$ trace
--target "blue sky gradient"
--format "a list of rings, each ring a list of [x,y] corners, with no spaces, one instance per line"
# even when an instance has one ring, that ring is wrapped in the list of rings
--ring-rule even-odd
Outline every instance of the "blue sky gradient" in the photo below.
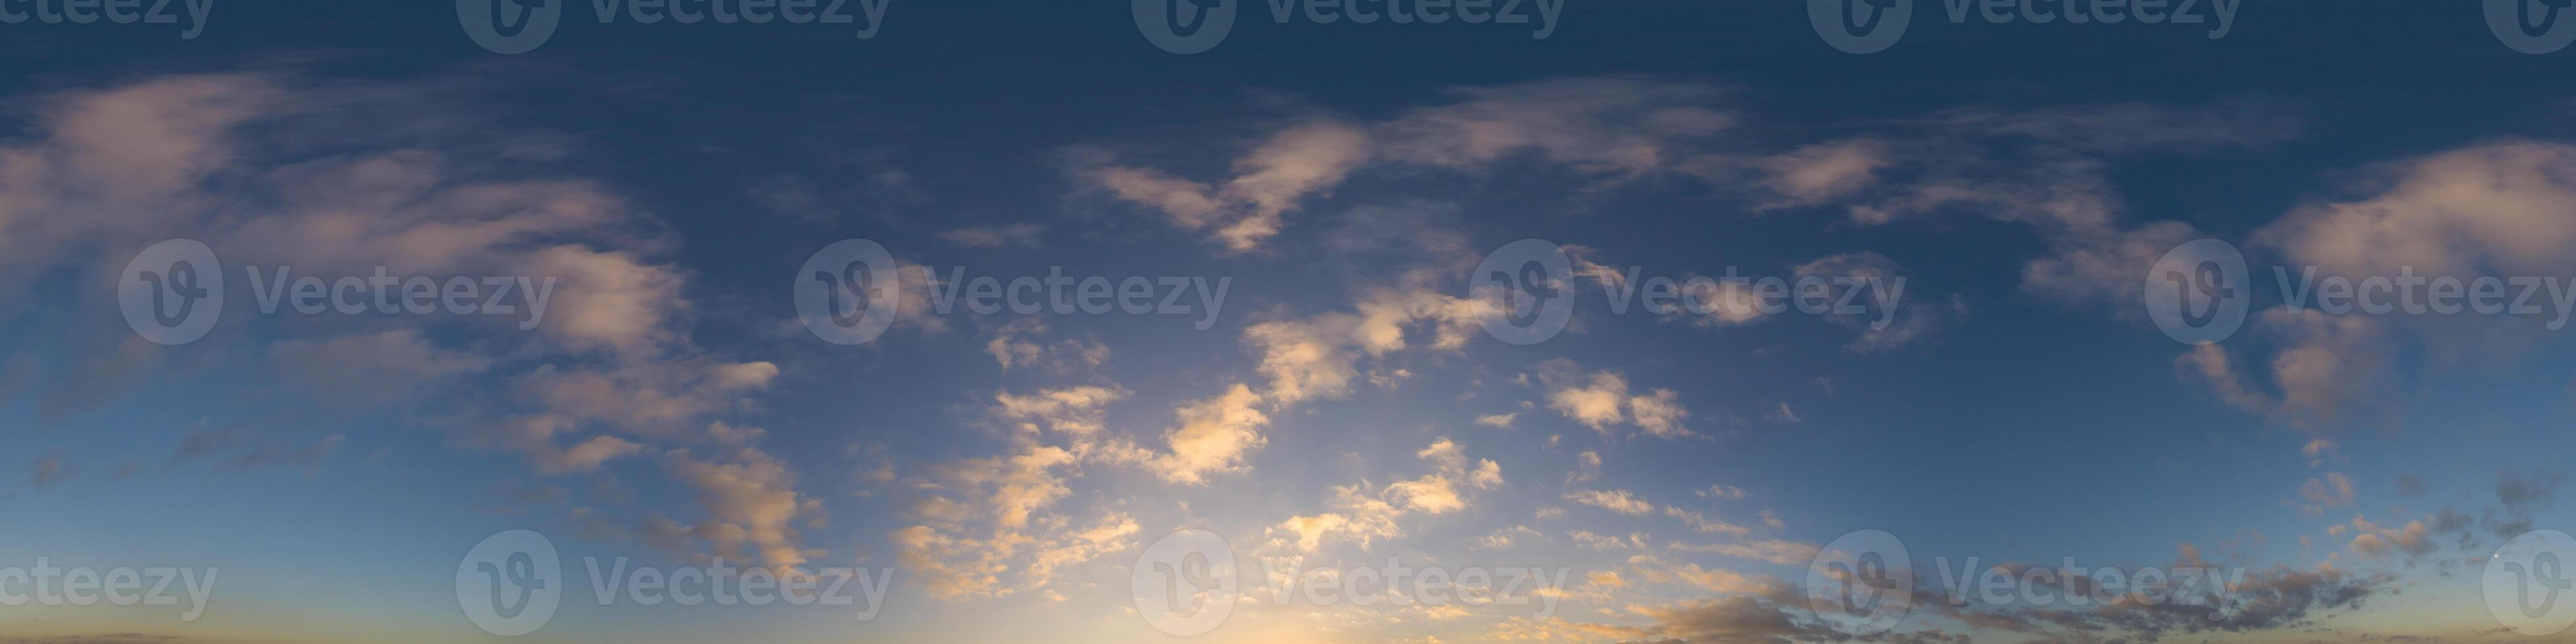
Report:
[[[502,56],[475,45],[448,4],[224,1],[195,39],[162,25],[3,25],[0,98],[0,497],[0,564],[220,568],[204,618],[163,606],[0,606],[0,642],[501,642],[460,613],[453,576],[467,550],[505,529],[538,530],[564,555],[564,608],[527,642],[1065,641],[2144,642],[2564,641],[2500,630],[2482,598],[2483,561],[2516,534],[2576,524],[2576,507],[2554,498],[2576,449],[2576,346],[2544,316],[2335,315],[2285,310],[2272,266],[2358,277],[2400,267],[2576,279],[2576,111],[2566,53],[2527,55],[2501,46],[2472,2],[2246,3],[2223,39],[2193,25],[1951,24],[1940,2],[1919,2],[1904,40],[1876,55],[1836,52],[1791,2],[1571,2],[1545,39],[1525,25],[1274,24],[1254,1],[1213,51],[1175,56],[1140,35],[1127,2],[894,2],[870,39],[842,25],[599,24],[582,1],[539,50]],[[2241,567],[2282,600],[2213,620],[1918,603],[1892,633],[1836,633],[1806,603],[1810,561],[1837,536],[1873,528],[1899,536],[1925,584],[1935,562]],[[900,312],[883,336],[845,347],[807,333],[788,282],[817,250],[849,238],[875,240],[904,265],[993,276],[1178,276],[1229,281],[1210,328],[1201,316]],[[1308,566],[1528,566],[1569,573],[1543,618],[1522,607],[1314,606],[1248,594],[1220,629],[1185,639],[1139,618],[1127,585],[1151,543],[1184,528],[1224,537],[1255,582],[1264,556]],[[536,330],[498,316],[259,314],[243,265],[331,276],[389,264],[408,275],[561,275],[564,285]],[[683,568],[719,555],[739,566],[892,568],[893,588],[869,620],[853,607],[598,605],[580,558]],[[1593,265],[1650,276],[1848,274],[1906,279],[1888,330],[1849,316],[1613,313]],[[2244,249],[2253,319],[2215,345],[2178,344],[2152,324],[2138,286],[2167,248],[2206,237]],[[169,347],[141,340],[118,309],[119,271],[154,242],[203,240],[227,271],[224,317],[204,339]],[[1571,327],[1525,347],[1489,337],[1468,274],[1489,252],[1521,238],[1548,240],[1576,259]]]

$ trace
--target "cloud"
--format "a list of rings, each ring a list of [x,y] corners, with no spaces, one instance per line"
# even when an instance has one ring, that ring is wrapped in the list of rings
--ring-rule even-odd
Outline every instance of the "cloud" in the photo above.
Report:
[[[1352,313],[1332,312],[1301,319],[1257,323],[1247,328],[1242,338],[1262,355],[1258,369],[1268,377],[1266,395],[1273,404],[1284,406],[1314,399],[1334,399],[1348,394],[1363,357],[1379,357],[1417,346],[1444,352],[1456,352],[1481,332],[1482,321],[1492,314],[1484,302],[1425,290],[1372,289],[1358,300]],[[1406,338],[1407,330],[1427,325],[1432,337],[1427,345],[1417,345]]]
[[[1678,507],[1666,506],[1663,512],[1668,516],[1677,518],[1697,532],[1729,534],[1739,536],[1749,534],[1749,528],[1709,517],[1697,512],[1688,511]]]
[[[1473,171],[1527,152],[1586,174],[1630,177],[1669,168],[1699,141],[1732,127],[1737,117],[1704,105],[1726,94],[1724,89],[1704,83],[1633,76],[1563,78],[1499,86],[1450,88],[1444,92],[1457,99],[1455,103],[1414,109],[1377,127],[1387,159]]]
[[[1741,500],[1747,496],[1747,492],[1743,488],[1721,485],[1712,485],[1694,492],[1702,498]]]
[[[1091,186],[1130,202],[1158,210],[1175,226],[1189,230],[1208,230],[1212,238],[1232,252],[1253,251],[1282,228],[1282,216],[1307,195],[1329,190],[1368,158],[1370,142],[1366,133],[1349,124],[1328,120],[1315,120],[1287,126],[1233,162],[1234,176],[1219,187],[1169,175],[1154,169],[1112,165],[1106,159],[1094,159],[1077,168],[1076,174]]]
[[[1391,496],[1401,499],[1406,507],[1433,515],[1465,508],[1466,502],[1459,490],[1462,485],[1479,489],[1496,487],[1502,483],[1498,464],[1491,460],[1481,460],[1471,468],[1460,446],[1444,437],[1419,452],[1416,456],[1436,465],[1434,473],[1416,479],[1392,483],[1387,490]]]
[[[2400,554],[2409,555],[2421,555],[2431,553],[2437,546],[2429,537],[2429,527],[2421,521],[2410,521],[2402,526],[2385,528],[2357,515],[2350,524],[2355,535],[2349,544],[2350,549],[2357,554],[2369,557],[2383,557]]]
[[[78,469],[63,463],[61,449],[56,449],[32,461],[30,465],[32,471],[27,486],[38,491],[49,489],[76,474]]]
[[[292,268],[293,275],[513,276],[552,286],[542,306],[522,306],[516,315],[438,315],[243,318],[201,343],[217,347],[244,337],[275,338],[264,353],[293,391],[416,419],[417,424],[453,429],[463,445],[519,452],[540,475],[590,471],[612,460],[685,445],[748,441],[760,433],[724,420],[778,372],[771,363],[724,359],[689,342],[696,307],[685,297],[690,275],[668,261],[673,245],[662,225],[595,181],[557,175],[559,154],[526,155],[525,137],[481,120],[471,92],[456,87],[313,80],[281,74],[167,75],[105,87],[69,90],[29,100],[34,118],[0,156],[0,284],[67,268],[101,275],[150,241],[181,236],[205,241],[230,265]],[[213,460],[217,469],[313,466],[342,446],[338,435],[286,440],[236,428],[191,430],[171,465]],[[169,351],[123,351],[133,339],[120,337],[115,359],[82,361],[42,409],[59,411],[109,400]],[[201,353],[209,362],[240,353]]]
[[[1488,550],[1499,550],[1511,548],[1520,543],[1522,538],[1544,538],[1539,532],[1526,526],[1514,526],[1506,529],[1497,530],[1490,534],[1478,537],[1478,546]]]
[[[1565,499],[1579,503],[1607,509],[1621,514],[1634,515],[1645,515],[1655,512],[1655,506],[1636,497],[1626,490],[1598,490],[1582,489],[1565,494]]]
[[[794,489],[795,476],[784,463],[758,449],[743,448],[718,458],[701,458],[685,449],[672,451],[664,462],[675,479],[696,489],[709,519],[694,526],[697,536],[712,542],[720,555],[748,558],[754,556],[764,565],[775,570],[801,566],[813,553],[800,547],[794,525],[800,516],[821,511],[820,500],[800,496]]]
[[[1267,443],[1259,429],[1269,424],[1269,417],[1254,407],[1263,400],[1244,385],[1236,384],[1219,396],[1185,404],[1175,411],[1180,424],[1163,435],[1171,451],[1153,458],[1146,465],[1168,481],[1180,484],[1200,484],[1206,475],[1237,469],[1244,453]]]
[[[925,493],[909,510],[921,523],[889,533],[900,561],[922,579],[928,595],[946,602],[1011,595],[1024,591],[1056,592],[1050,588],[1058,570],[1133,546],[1128,539],[1142,529],[1132,515],[1117,511],[1101,511],[1087,527],[1075,527],[1072,519],[1054,508],[1075,492],[1069,480],[1086,463],[1152,466],[1157,456],[1133,445],[1107,428],[1107,406],[1130,395],[1124,388],[1083,385],[1018,394],[996,391],[989,416],[1000,423],[1010,449],[996,456],[963,459],[924,468],[930,478],[912,481],[909,486]]]
[[[1631,396],[1626,378],[1618,372],[1607,370],[1593,372],[1587,379],[1571,361],[1559,359],[1540,365],[1541,382],[1548,388],[1547,398],[1550,409],[1606,435],[1612,426],[1630,422],[1650,436],[1671,438],[1695,435],[1680,423],[1690,414],[1678,401],[1678,393],[1668,389],[1656,389],[1644,394]]]
[[[1789,152],[1763,157],[1749,163],[1760,172],[1762,186],[1778,196],[1761,207],[1766,209],[1788,206],[1813,206],[1849,195],[1878,181],[1877,171],[1888,164],[1891,151],[1885,142],[1863,138],[1833,141],[1805,146]]]
[[[2301,506],[2301,515],[2310,517],[2321,516],[2325,509],[2348,507],[2354,505],[2355,493],[2353,485],[2349,478],[2338,472],[2328,472],[2322,479],[2312,478],[2305,482],[2300,489],[2300,496],[2307,503]]]
[[[1098,368],[1106,365],[1112,353],[1111,349],[1102,343],[1077,339],[1068,339],[1049,344],[1040,337],[1049,332],[1049,327],[1038,318],[1025,318],[995,328],[986,344],[986,352],[994,357],[1004,372],[1018,369],[1039,368],[1061,374],[1087,368]]]
[[[1577,545],[1589,549],[1603,551],[1635,549],[1640,550],[1648,548],[1647,537],[1644,533],[1631,533],[1625,536],[1596,534],[1587,530],[1577,530],[1569,533],[1569,538]]]
[[[1598,479],[1601,471],[1602,461],[1597,452],[1588,450],[1577,454],[1577,468],[1568,474],[1564,482],[1569,483],[1590,481]]]
[[[321,399],[350,404],[363,404],[393,399],[441,386],[447,378],[486,371],[495,361],[490,357],[441,349],[430,344],[418,329],[396,329],[371,333],[356,333],[320,340],[284,339],[269,345],[270,359],[290,375],[299,378],[302,385],[324,393]]]
[[[1312,552],[1323,546],[1325,536],[1339,535],[1352,540],[1365,550],[1378,540],[1404,535],[1400,520],[1415,514],[1436,515],[1459,511],[1470,505],[1469,491],[1499,488],[1504,483],[1498,463],[1489,459],[1469,460],[1463,446],[1443,436],[1415,454],[1417,458],[1431,465],[1431,473],[1377,487],[1364,480],[1356,484],[1333,487],[1334,497],[1330,504],[1334,511],[1293,517],[1278,524],[1275,529],[1286,534],[1273,536],[1273,545],[1284,546],[1292,542],[1298,552]],[[1495,544],[1508,545],[1511,541],[1507,535]]]
[[[2539,510],[2546,509],[2554,499],[2554,491],[2568,479],[2563,472],[2541,472],[2525,473],[2501,472],[2495,488],[2497,497],[2508,512],[2518,516],[2527,516]]]
[[[2253,321],[2258,333],[2277,340],[2281,347],[2269,363],[2270,390],[2261,387],[2216,343],[2200,345],[2176,360],[2177,368],[2186,378],[2199,380],[2228,404],[2263,415],[2275,422],[2308,429],[2321,429],[2351,414],[2351,407],[2366,403],[2385,404],[2393,385],[2382,370],[2389,362],[2386,327],[2373,318],[2329,315],[2315,309],[2298,310],[2278,307],[2261,312]]]
[[[1674,168],[1698,142],[1731,127],[1734,116],[1702,105],[1724,92],[1708,84],[1641,77],[1560,78],[1492,87],[1454,87],[1445,91],[1454,102],[1409,110],[1387,121],[1370,125],[1317,114],[1290,121],[1232,162],[1232,176],[1221,183],[1205,183],[1151,168],[1122,165],[1098,149],[1078,151],[1073,173],[1082,186],[1158,212],[1177,228],[1205,232],[1231,252],[1255,251],[1283,228],[1283,217],[1307,198],[1329,192],[1352,173],[1373,163],[1407,164],[1474,173],[1526,153],[1582,173],[1619,181]]]
[[[180,443],[159,468],[166,473],[194,463],[211,462],[213,471],[250,471],[271,468],[302,468],[309,475],[344,445],[345,437],[340,434],[327,435],[310,443],[289,443],[256,435],[251,428],[239,425],[215,428],[202,421],[183,432]]]
[[[1908,281],[1893,260],[1876,253],[1862,251],[1825,256],[1793,268],[1797,277],[1823,279],[1839,288],[1864,289],[1870,291],[1850,300],[1860,308],[1855,311],[1837,311],[1822,316],[1827,322],[1859,332],[1859,337],[1845,345],[1845,349],[1860,354],[1883,353],[1901,348],[1924,338],[1967,314],[1967,305],[1955,294],[1945,303],[1924,303],[1920,295],[1910,300],[1904,296]]]
[[[2428,276],[2564,274],[2576,261],[2562,250],[2576,242],[2576,223],[2563,215],[2576,201],[2576,145],[2507,140],[2462,148],[2386,165],[2377,170],[2381,191],[2356,200],[2321,203],[2298,208],[2254,234],[2256,239],[2328,274],[2348,276],[2397,275],[2404,268]]]
[[[2352,197],[2304,204],[2252,234],[2256,249],[2277,252],[2302,274],[2360,280],[2375,276],[2395,279],[2411,273],[2422,278],[2570,274],[2576,262],[2561,250],[2576,242],[2576,224],[2561,215],[2576,204],[2576,146],[2507,139],[2374,166],[2354,183]],[[2294,310],[2284,305],[2261,313],[2255,322],[2272,340],[2269,392],[2212,344],[2196,348],[2180,362],[2186,375],[2207,383],[2223,400],[2276,421],[2307,428],[2324,427],[2368,409],[2380,416],[2398,395],[2393,353],[2413,346],[2427,350],[2433,368],[2484,359],[2510,362],[2526,352],[2540,326],[2531,316],[2457,316],[2393,314],[2333,316],[2313,308]]]
[[[939,233],[940,238],[958,246],[970,248],[992,248],[1017,247],[1033,249],[1039,247],[1039,236],[1044,230],[1044,226],[1037,224],[1021,223],[1016,224],[980,226],[952,229]]]
[[[1714,553],[1732,557],[1763,561],[1783,565],[1803,565],[1812,561],[1821,549],[1817,545],[1777,539],[1702,545],[1672,543],[1672,548],[1677,551]]]

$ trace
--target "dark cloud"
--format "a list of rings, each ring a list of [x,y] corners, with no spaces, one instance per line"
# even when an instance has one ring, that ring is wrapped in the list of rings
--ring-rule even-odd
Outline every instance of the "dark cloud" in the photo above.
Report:
[[[2554,490],[2566,481],[2566,476],[2563,472],[2527,473],[2500,472],[2496,489],[2497,497],[2507,511],[2517,516],[2525,516],[2547,507],[2554,498]]]

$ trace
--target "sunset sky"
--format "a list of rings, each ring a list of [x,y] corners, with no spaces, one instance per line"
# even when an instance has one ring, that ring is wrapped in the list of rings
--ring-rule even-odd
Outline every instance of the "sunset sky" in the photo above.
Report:
[[[175,605],[0,601],[0,643],[503,642],[2559,642],[2491,615],[2490,559],[2518,535],[2576,526],[2576,339],[2576,49],[2518,52],[2473,2],[2199,2],[2204,23],[2003,22],[1926,0],[1883,52],[1848,53],[1794,2],[1510,2],[1526,21],[1328,23],[1245,0],[1218,43],[1176,54],[1129,2],[850,0],[851,24],[649,24],[570,0],[550,38],[519,54],[479,44],[456,3],[217,0],[200,20],[174,1],[175,24],[0,24],[0,475],[0,600],[24,589],[11,568],[189,569],[210,593]],[[1951,603],[1947,575],[2065,566],[2228,570],[2227,608]],[[891,573],[881,598],[838,606],[603,603],[589,565],[633,567]],[[2535,282],[2527,314],[2330,312],[2295,301],[2302,276],[2487,276]],[[2159,257],[2201,238],[2242,253],[2243,328],[2207,345],[2176,341],[2151,310]],[[1902,543],[1913,607],[1888,627],[1855,633],[1811,600],[1838,538],[1874,529]],[[560,606],[531,634],[497,633],[460,594],[509,530],[532,530],[558,553]],[[1317,601],[1284,578],[1389,565],[1538,573],[1511,602]],[[513,311],[295,309],[294,278],[370,275],[472,286]],[[1156,311],[971,309],[972,281],[1060,277],[1149,284]],[[1233,570],[1229,613],[1203,633],[1174,633],[1138,581],[1184,564]],[[798,300],[843,273],[851,238],[883,247],[867,334],[842,337]],[[221,282],[202,337],[156,336],[127,291]],[[1725,276],[1820,279],[1858,308],[1833,314],[1749,307]],[[1504,291],[1563,293],[1562,331],[1526,337]],[[1531,247],[1567,267],[1552,279],[1480,289],[1480,263],[1519,269]],[[1658,276],[1709,307],[1656,313],[1628,298]],[[1156,542],[1214,535],[1226,557],[1174,560]],[[201,243],[220,269],[179,275],[169,240]]]

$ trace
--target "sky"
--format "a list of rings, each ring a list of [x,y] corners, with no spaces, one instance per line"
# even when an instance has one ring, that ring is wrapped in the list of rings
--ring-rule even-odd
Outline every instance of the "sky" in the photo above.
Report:
[[[503,642],[2569,642],[2576,503],[2561,498],[2576,449],[2576,102],[2568,38],[2544,3],[2494,2],[2093,2],[1499,0],[1492,2],[818,0],[63,3],[4,0],[0,5],[0,378],[0,643]]]

